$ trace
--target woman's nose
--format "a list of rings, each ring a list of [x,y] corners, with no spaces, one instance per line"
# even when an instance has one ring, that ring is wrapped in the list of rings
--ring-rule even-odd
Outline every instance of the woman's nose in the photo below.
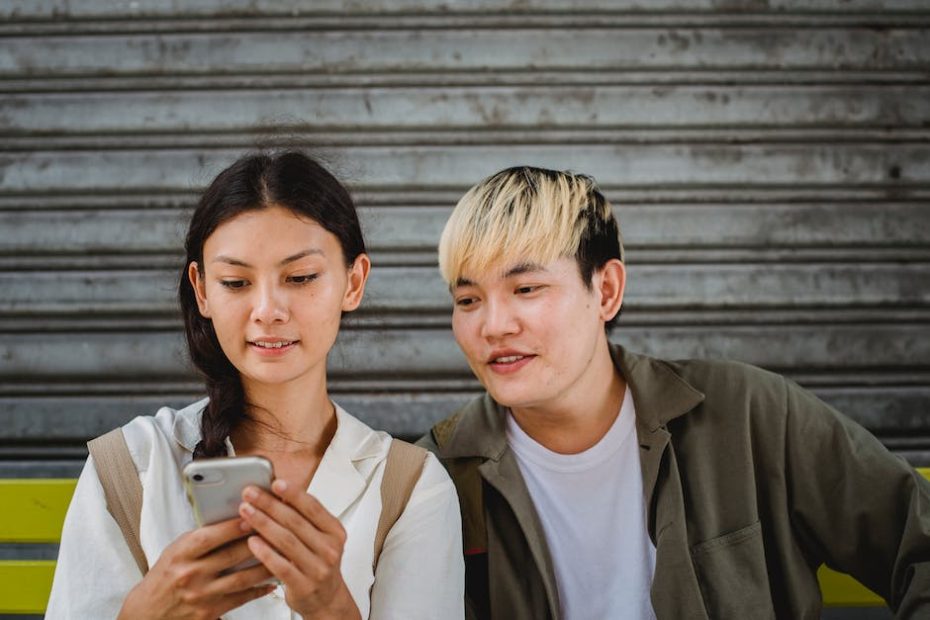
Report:
[[[289,315],[286,293],[276,286],[270,285],[257,287],[257,297],[253,308],[252,317],[256,322],[265,323],[274,323],[287,322]]]

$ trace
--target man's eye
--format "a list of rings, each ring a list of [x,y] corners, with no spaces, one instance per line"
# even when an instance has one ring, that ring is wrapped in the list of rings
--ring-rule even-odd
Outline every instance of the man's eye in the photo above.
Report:
[[[288,277],[288,281],[292,283],[299,284],[303,284],[311,282],[317,278],[319,274],[307,274],[303,275],[297,275]]]
[[[221,280],[220,283],[223,286],[230,289],[240,289],[245,287],[247,283],[245,280]]]
[[[456,299],[455,304],[460,307],[467,307],[475,303],[475,298],[469,297],[464,297]]]
[[[539,286],[521,286],[516,289],[517,294],[528,294],[533,292],[539,289]]]

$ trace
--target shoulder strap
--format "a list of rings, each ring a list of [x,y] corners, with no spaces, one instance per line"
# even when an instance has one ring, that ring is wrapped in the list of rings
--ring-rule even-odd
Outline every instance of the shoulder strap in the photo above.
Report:
[[[132,459],[121,428],[117,428],[88,442],[87,446],[94,460],[95,468],[105,493],[107,508],[119,526],[142,575],[148,573],[148,564],[141,546],[139,534],[141,517],[142,497],[142,486],[134,463]]]
[[[421,474],[427,454],[427,450],[398,439],[392,439],[388,453],[381,488],[382,509],[377,528],[374,543],[373,569],[376,570],[382,548],[387,535],[405,509],[413,489]]]

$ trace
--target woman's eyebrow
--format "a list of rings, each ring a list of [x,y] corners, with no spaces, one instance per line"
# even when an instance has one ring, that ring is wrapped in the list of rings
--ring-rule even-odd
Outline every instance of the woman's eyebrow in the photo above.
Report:
[[[287,257],[279,262],[279,267],[293,262],[310,255],[318,255],[325,256],[325,252],[321,249],[315,248],[310,248]],[[252,265],[240,259],[224,255],[220,255],[214,258],[212,262],[219,262],[251,269]]]
[[[325,256],[325,252],[321,249],[317,248],[312,248],[299,252],[284,259],[278,264],[282,266],[300,259],[310,255],[318,255]]]
[[[239,259],[223,255],[218,255],[220,256],[215,257],[212,262],[216,263],[217,262],[225,263],[236,266],[240,266],[250,268],[251,265]]]

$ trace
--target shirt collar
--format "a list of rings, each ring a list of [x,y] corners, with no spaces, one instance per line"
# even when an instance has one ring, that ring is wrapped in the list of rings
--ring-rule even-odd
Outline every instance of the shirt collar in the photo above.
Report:
[[[176,412],[173,423],[173,435],[176,441],[187,451],[193,453],[194,449],[201,438],[200,426],[203,411],[209,401],[207,397],[182,408]]]
[[[320,463],[309,485],[308,492],[319,500],[330,513],[338,518],[367,489],[367,478],[360,469],[364,461],[382,455],[384,451],[383,436],[349,414],[336,404],[337,430]]]

